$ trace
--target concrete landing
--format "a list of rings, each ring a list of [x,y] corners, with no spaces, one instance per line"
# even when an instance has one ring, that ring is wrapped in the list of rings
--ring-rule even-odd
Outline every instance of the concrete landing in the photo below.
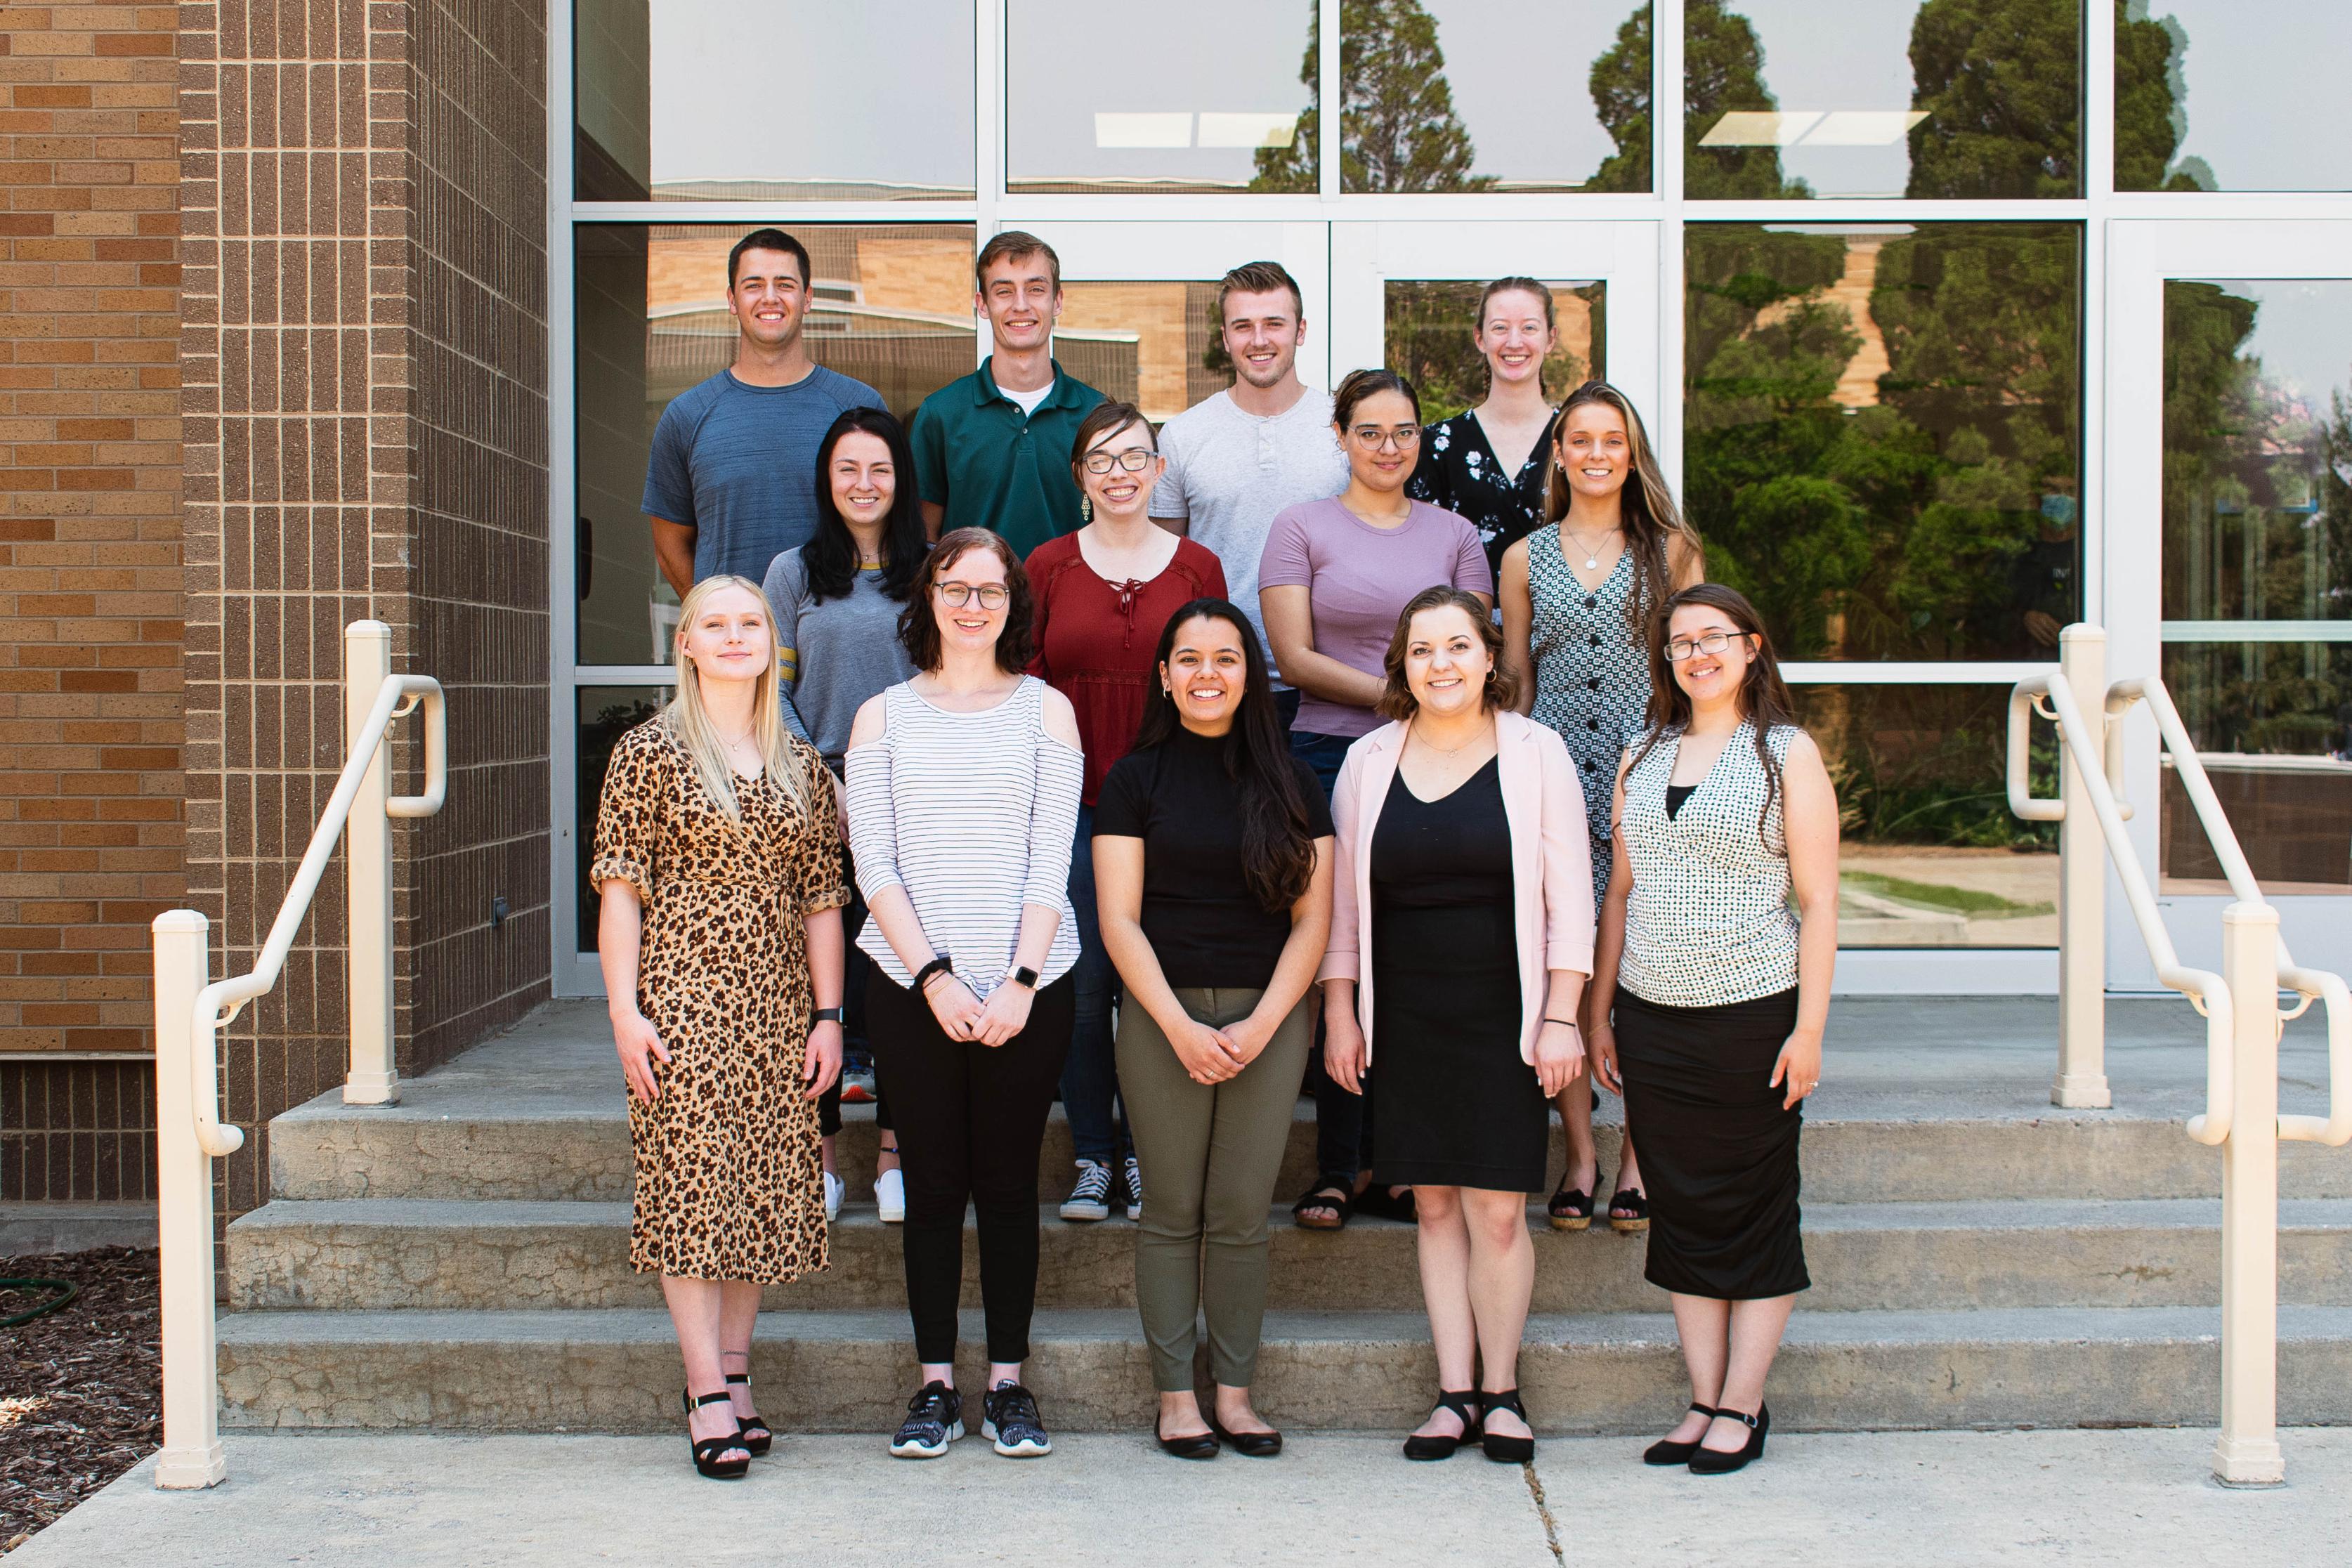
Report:
[[[1570,1563],[1804,1563],[1811,1568],[2066,1563],[2256,1567],[2341,1561],[2352,1543],[2352,1429],[2284,1431],[2289,1485],[2264,1492],[2228,1492],[2207,1479],[2211,1432],[2167,1430],[1774,1436],[1765,1460],[1738,1476],[1704,1479],[1640,1465],[1638,1437],[1545,1441],[1532,1467],[1496,1466],[1470,1452],[1438,1465],[1403,1462],[1393,1435],[1301,1436],[1280,1459],[1187,1463],[1161,1457],[1143,1434],[1065,1436],[1046,1460],[1003,1461],[975,1438],[926,1465],[888,1460],[877,1436],[783,1437],[742,1483],[695,1478],[677,1437],[229,1435],[229,1481],[209,1493],[155,1492],[149,1460],[10,1556],[11,1568],[215,1568],[279,1563],[435,1568],[499,1563],[818,1563],[851,1568],[950,1561],[1050,1568],[1471,1563],[1503,1568],[1559,1568]]]

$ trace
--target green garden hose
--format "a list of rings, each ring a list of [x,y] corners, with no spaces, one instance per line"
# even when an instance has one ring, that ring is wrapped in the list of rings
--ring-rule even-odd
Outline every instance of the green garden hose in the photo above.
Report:
[[[0,1289],[47,1289],[58,1292],[46,1301],[24,1312],[0,1320],[0,1329],[13,1329],[64,1307],[77,1298],[79,1289],[78,1284],[66,1280],[41,1279],[0,1279]]]

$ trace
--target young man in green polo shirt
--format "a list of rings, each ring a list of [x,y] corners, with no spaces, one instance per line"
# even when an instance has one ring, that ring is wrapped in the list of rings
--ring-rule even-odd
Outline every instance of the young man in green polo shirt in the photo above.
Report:
[[[1080,492],[1071,474],[1070,452],[1078,425],[1103,395],[1067,375],[1052,357],[1052,331],[1062,304],[1058,258],[1044,240],[1023,231],[1007,231],[992,237],[976,258],[976,305],[989,319],[993,351],[977,371],[943,387],[921,403],[910,434],[924,516],[933,536],[961,526],[980,526],[999,533],[1024,558],[1037,545],[1083,526]]]

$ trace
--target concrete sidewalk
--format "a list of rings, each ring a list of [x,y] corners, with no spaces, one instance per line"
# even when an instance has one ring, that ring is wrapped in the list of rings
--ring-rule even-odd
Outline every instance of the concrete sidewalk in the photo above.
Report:
[[[928,1465],[887,1460],[878,1437],[784,1437],[743,1483],[704,1482],[688,1470],[683,1440],[644,1437],[231,1434],[228,1483],[208,1493],[157,1493],[147,1462],[10,1556],[10,1568],[206,1568],[293,1563],[394,1568],[493,1563],[815,1563],[881,1567],[961,1562],[1149,1568],[1234,1564],[1462,1564],[1485,1568],[1556,1568],[1589,1563],[1849,1565],[2044,1563],[2283,1565],[2341,1561],[2352,1542],[2352,1428],[2286,1431],[2290,1486],[2268,1492],[2228,1492],[2207,1479],[2211,1433],[2189,1430],[1797,1435],[1774,1439],[1767,1460],[1737,1477],[1706,1478],[1639,1465],[1640,1439],[1545,1439],[1532,1468],[1496,1466],[1469,1451],[1440,1465],[1403,1462],[1392,1436],[1305,1436],[1277,1461],[1167,1459],[1141,1436],[1066,1436],[1046,1461],[1003,1461],[975,1438]]]

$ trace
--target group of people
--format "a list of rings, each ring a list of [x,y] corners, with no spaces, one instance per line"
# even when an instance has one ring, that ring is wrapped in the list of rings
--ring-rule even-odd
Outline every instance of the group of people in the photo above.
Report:
[[[975,267],[994,353],[899,426],[869,390],[808,360],[806,251],[764,228],[729,258],[737,364],[671,403],[656,434],[646,496],[662,571],[680,594],[674,700],[614,750],[589,873],[636,1161],[631,1265],[660,1275],[683,1352],[689,1446],[704,1475],[740,1477],[773,1437],[751,1400],[749,1354],[761,1289],[823,1268],[842,1190],[831,1149],[846,1034],[871,1049],[884,1141],[877,1205],[900,1224],[919,1380],[890,1452],[936,1458],[967,1428],[954,1366],[966,1206],[975,1211],[988,1364],[980,1424],[999,1454],[1042,1456],[1052,1441],[1024,1373],[1039,1265],[1039,1158],[1054,1100],[1064,1101],[1077,1163],[1064,1218],[1139,1220],[1134,1268],[1164,1449],[1188,1459],[1282,1449],[1250,1397],[1266,1294],[1269,1211],[1301,1089],[1316,1099],[1318,1173],[1292,1207],[1300,1226],[1336,1230],[1360,1211],[1413,1222],[1440,1387],[1406,1455],[1526,1459],[1535,1438],[1516,1372],[1535,1271],[1528,1205],[1545,1188],[1553,1105],[1569,1144],[1549,1223],[1649,1230],[1647,1278],[1670,1292],[1692,1386],[1690,1411],[1644,1458],[1705,1473],[1738,1468],[1763,1451],[1766,1378],[1805,1268],[1798,1214],[1801,1103],[1817,1088],[1835,942],[1837,801],[1747,599],[1710,583],[1630,402],[1598,380],[1549,405],[1540,374],[1556,336],[1549,289],[1518,277],[1488,287],[1475,330],[1492,383],[1479,406],[1427,428],[1411,382],[1390,369],[1355,371],[1328,395],[1300,383],[1301,293],[1274,262],[1234,268],[1217,301],[1235,384],[1162,426],[1071,379],[1050,356],[1059,262],[1034,235],[994,236]],[[1605,1202],[1591,1121],[1601,1089],[1623,1097],[1627,1134]],[[1213,1397],[1202,1408],[1194,1371],[1202,1319]]]

